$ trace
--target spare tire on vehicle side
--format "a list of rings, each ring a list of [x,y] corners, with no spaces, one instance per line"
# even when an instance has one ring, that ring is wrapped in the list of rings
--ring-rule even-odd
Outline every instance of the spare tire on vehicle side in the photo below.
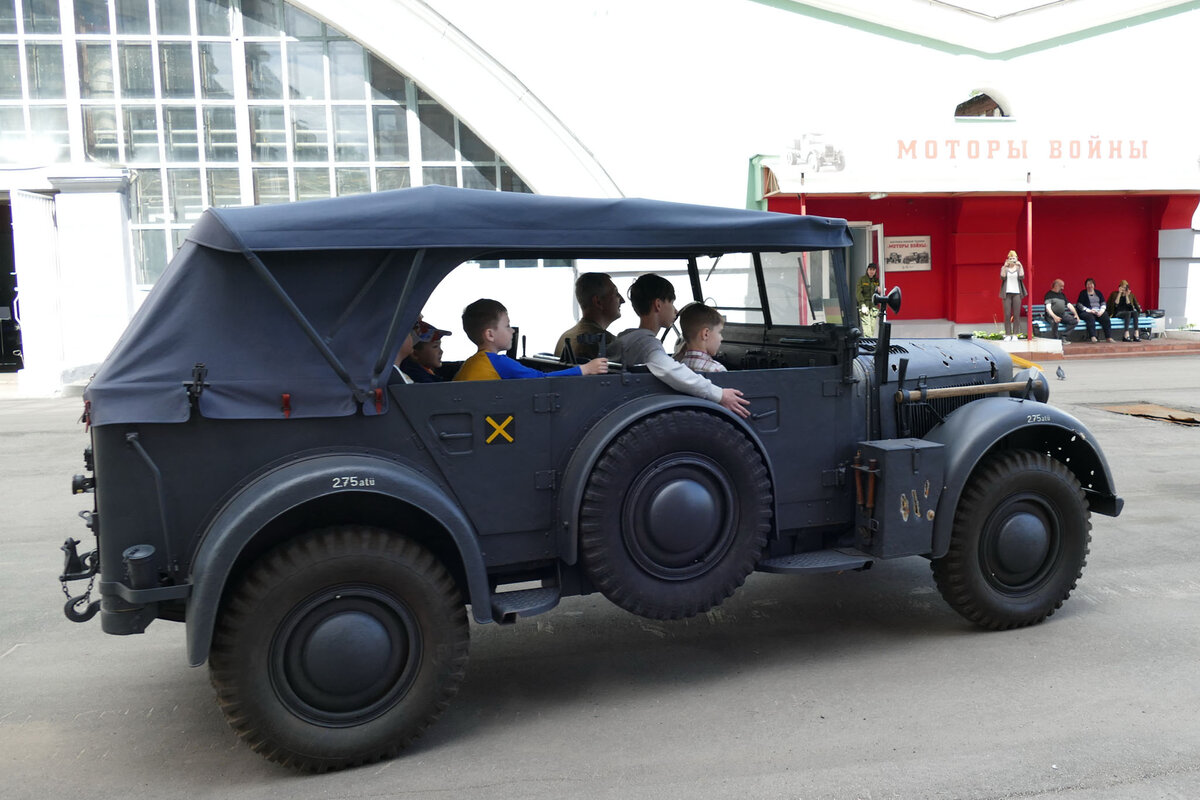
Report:
[[[581,553],[586,572],[595,587],[613,602],[632,613],[655,619],[681,619],[707,610],[729,597],[753,570],[770,533],[774,494],[764,460],[750,439],[726,419],[697,410],[672,410],[643,419],[615,438],[604,451],[588,479],[580,514]]]

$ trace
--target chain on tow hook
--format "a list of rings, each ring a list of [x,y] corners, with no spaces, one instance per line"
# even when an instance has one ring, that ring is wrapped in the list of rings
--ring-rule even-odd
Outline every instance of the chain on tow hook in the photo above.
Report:
[[[83,623],[91,619],[100,609],[101,601],[98,599],[91,602],[90,598],[99,568],[97,550],[80,556],[76,553],[79,540],[68,537],[60,549],[65,553],[64,572],[59,576],[63,592],[67,599],[64,609],[64,614],[70,621]],[[67,587],[67,581],[87,578],[88,582],[85,593],[73,597]]]

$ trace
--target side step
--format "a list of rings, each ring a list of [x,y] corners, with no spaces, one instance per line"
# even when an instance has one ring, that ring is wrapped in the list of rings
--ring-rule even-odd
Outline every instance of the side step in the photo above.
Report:
[[[518,617],[531,616],[548,611],[557,606],[560,599],[560,587],[542,587],[505,592],[491,595],[492,619],[498,623],[514,623]]]
[[[820,550],[768,558],[758,563],[755,570],[770,573],[788,574],[834,572],[868,569],[875,559],[872,555],[850,548]]]

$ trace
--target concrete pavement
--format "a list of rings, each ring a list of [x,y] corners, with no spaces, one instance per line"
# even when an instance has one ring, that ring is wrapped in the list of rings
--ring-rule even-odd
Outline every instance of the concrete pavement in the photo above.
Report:
[[[706,616],[670,624],[627,615],[597,595],[566,600],[553,612],[507,627],[473,625],[469,677],[446,715],[411,749],[394,761],[332,775],[305,777],[271,765],[239,743],[221,719],[204,670],[185,666],[183,626],[159,621],[140,637],[106,637],[96,621],[79,626],[64,620],[58,584],[62,538],[88,533],[75,515],[90,499],[69,495],[70,475],[82,471],[81,400],[0,398],[0,502],[5,510],[0,545],[0,763],[4,799],[63,796],[194,798],[738,798],[1194,798],[1200,795],[1200,593],[1197,470],[1200,430],[1104,412],[1100,404],[1145,401],[1194,410],[1200,409],[1200,356],[1062,362],[1067,380],[1052,380],[1051,401],[1087,424],[1103,446],[1127,506],[1121,518],[1095,517],[1090,561],[1075,595],[1047,623],[1024,630],[990,634],[972,628],[942,603],[923,559],[883,562],[868,572],[807,577],[755,574],[738,594]]]

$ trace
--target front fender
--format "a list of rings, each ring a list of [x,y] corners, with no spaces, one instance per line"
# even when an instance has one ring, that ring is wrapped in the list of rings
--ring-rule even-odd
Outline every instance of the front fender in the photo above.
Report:
[[[186,607],[188,663],[197,667],[207,659],[220,603],[228,578],[247,544],[272,520],[306,502],[345,491],[368,492],[389,496],[417,508],[439,521],[447,529],[461,558],[467,582],[466,590],[477,622],[491,622],[489,584],[474,528],[460,508],[439,489],[429,476],[414,469],[380,457],[363,454],[325,454],[303,458],[267,472],[245,486],[225,504],[205,530],[192,563],[192,590]],[[349,475],[369,478],[375,483],[368,487],[333,488],[335,478]]]
[[[563,476],[563,489],[559,496],[558,517],[562,522],[558,547],[560,558],[564,563],[573,564],[578,560],[579,514],[587,481],[594,466],[609,443],[630,426],[646,416],[672,409],[694,409],[726,418],[752,441],[763,459],[773,485],[774,469],[768,452],[758,435],[743,419],[721,406],[684,395],[669,394],[645,396],[624,404],[608,413],[591,427],[573,450]],[[773,500],[772,519],[778,519]]]
[[[1036,401],[1005,397],[987,397],[965,404],[929,432],[924,438],[944,444],[946,485],[940,499],[934,529],[931,558],[942,557],[948,549],[955,513],[961,494],[975,467],[984,456],[997,449],[1028,449],[1048,454],[1071,469],[1083,487],[1092,511],[1116,517],[1123,507],[1123,500],[1116,496],[1111,472],[1101,449],[1088,429],[1076,418],[1063,410]]]

